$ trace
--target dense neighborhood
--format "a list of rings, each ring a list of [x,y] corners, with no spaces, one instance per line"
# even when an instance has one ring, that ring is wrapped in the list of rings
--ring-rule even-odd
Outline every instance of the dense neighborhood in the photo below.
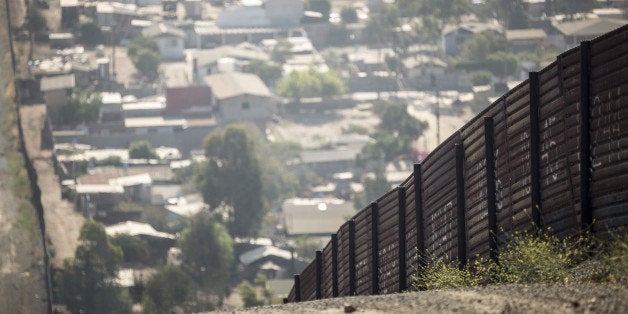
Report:
[[[50,150],[62,198],[85,223],[72,252],[58,251],[52,262],[55,269],[55,310],[77,312],[87,306],[77,297],[86,291],[76,288],[87,255],[106,254],[115,267],[103,267],[102,283],[124,291],[121,312],[159,312],[193,312],[277,303],[288,295],[293,275],[302,271],[342,223],[387,191],[403,182],[412,173],[412,166],[493,101],[528,77],[528,72],[538,70],[555,60],[556,54],[626,24],[626,0],[587,1],[571,6],[569,1],[522,0],[514,1],[451,1],[447,11],[430,1],[372,0],[352,1],[304,0],[128,0],[106,1],[68,0],[31,0],[19,38],[35,42],[28,76],[18,79],[19,103],[43,109],[41,147]],[[52,248],[58,239],[51,234]]]

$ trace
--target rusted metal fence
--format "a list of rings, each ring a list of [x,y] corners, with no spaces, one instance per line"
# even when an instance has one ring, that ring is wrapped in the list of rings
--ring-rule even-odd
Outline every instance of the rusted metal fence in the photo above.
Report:
[[[560,237],[573,235],[586,229],[601,237],[608,237],[608,232],[628,226],[628,25],[559,55],[557,60],[539,72],[530,73],[529,79],[508,92],[440,145],[420,164],[415,165],[413,174],[398,187],[382,196],[343,225],[311,264],[299,275],[295,275],[295,284],[285,302],[291,302],[343,296],[393,293],[409,289],[422,261],[421,256],[464,264],[476,258],[494,258],[499,245],[513,232],[547,228]]]

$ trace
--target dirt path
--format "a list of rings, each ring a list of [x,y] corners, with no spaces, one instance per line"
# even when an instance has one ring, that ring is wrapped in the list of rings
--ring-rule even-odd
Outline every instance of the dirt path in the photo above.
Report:
[[[439,290],[367,297],[348,297],[257,308],[239,311],[243,313],[404,313],[450,313],[454,312],[463,313],[628,313],[628,290],[622,287],[588,283],[581,284],[531,285],[518,285],[494,286],[460,290]]]
[[[47,235],[51,241],[54,252],[51,257],[51,263],[53,267],[58,268],[62,267],[64,259],[73,256],[78,243],[79,230],[84,220],[83,216],[73,210],[73,204],[61,198],[61,191],[58,178],[54,172],[51,150],[41,150],[41,131],[44,126],[45,112],[45,105],[35,105],[31,106],[22,106],[20,110],[28,154],[34,165],[38,174],[38,184],[42,193],[41,199],[43,204]]]

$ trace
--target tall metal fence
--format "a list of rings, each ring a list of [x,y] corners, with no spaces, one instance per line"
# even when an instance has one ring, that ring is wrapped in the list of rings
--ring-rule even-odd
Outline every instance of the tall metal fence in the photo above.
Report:
[[[294,302],[342,296],[392,293],[408,290],[421,262],[419,255],[464,264],[478,257],[493,258],[498,246],[512,233],[532,230],[537,227],[548,228],[559,237],[574,235],[585,229],[592,230],[598,237],[608,237],[610,231],[625,227],[628,221],[628,25],[560,54],[557,60],[539,72],[530,73],[529,79],[508,92],[441,144],[420,164],[416,164],[412,175],[400,185],[363,209],[331,236],[331,240],[302,273],[295,276],[295,283],[285,302]]]

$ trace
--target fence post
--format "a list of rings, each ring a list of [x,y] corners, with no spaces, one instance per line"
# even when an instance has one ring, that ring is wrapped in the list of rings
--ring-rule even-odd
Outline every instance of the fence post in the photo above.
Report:
[[[531,205],[531,213],[533,221],[537,230],[541,230],[542,226],[541,213],[542,209],[540,187],[540,151],[539,118],[540,89],[539,72],[530,72],[529,75],[530,112],[530,165]]]
[[[289,303],[288,298],[283,298],[283,304],[285,304]]]
[[[580,75],[580,135],[579,139],[580,149],[580,199],[581,225],[582,231],[592,227],[593,219],[593,214],[590,202],[590,171],[591,167],[590,144],[590,84],[591,60],[590,51],[591,41],[582,41],[580,47],[580,54],[581,58]]]
[[[315,258],[316,264],[316,299],[322,299],[322,253],[319,249],[316,252],[316,260]]]
[[[336,235],[335,233],[331,235],[332,247],[332,296],[334,297],[338,297],[339,293],[338,288],[338,244],[337,233]]]
[[[398,209],[398,241],[399,245],[398,250],[398,267],[399,293],[405,290],[407,285],[406,280],[406,227],[406,196],[405,189],[402,185],[397,187]]]
[[[415,206],[415,216],[417,232],[416,238],[417,242],[417,246],[418,262],[419,266],[424,266],[426,256],[426,252],[424,239],[423,210],[422,201],[423,203],[422,186],[422,165],[418,163],[413,165],[414,180]]]
[[[349,224],[349,295],[352,296],[356,294],[356,283],[355,250],[355,221],[350,219]]]
[[[458,256],[459,266],[461,267],[467,264],[466,247],[466,235],[465,212],[464,178],[464,150],[461,143],[455,143],[456,165],[456,173],[457,217]]]
[[[301,294],[300,279],[300,275],[296,274],[295,276],[294,274],[294,284],[295,298],[295,302],[300,302],[301,300]]]
[[[372,273],[372,289],[371,294],[375,295],[379,294],[379,259],[378,234],[379,230],[378,225],[379,225],[378,212],[379,214],[378,205],[376,202],[372,202],[370,206],[371,214],[371,251]]]
[[[496,186],[495,175],[496,177],[494,150],[494,126],[492,117],[484,117],[485,145],[486,172],[487,188],[487,205],[488,221],[490,258],[497,263],[497,252],[498,248],[497,241],[497,234],[498,230],[497,226],[496,195]]]

